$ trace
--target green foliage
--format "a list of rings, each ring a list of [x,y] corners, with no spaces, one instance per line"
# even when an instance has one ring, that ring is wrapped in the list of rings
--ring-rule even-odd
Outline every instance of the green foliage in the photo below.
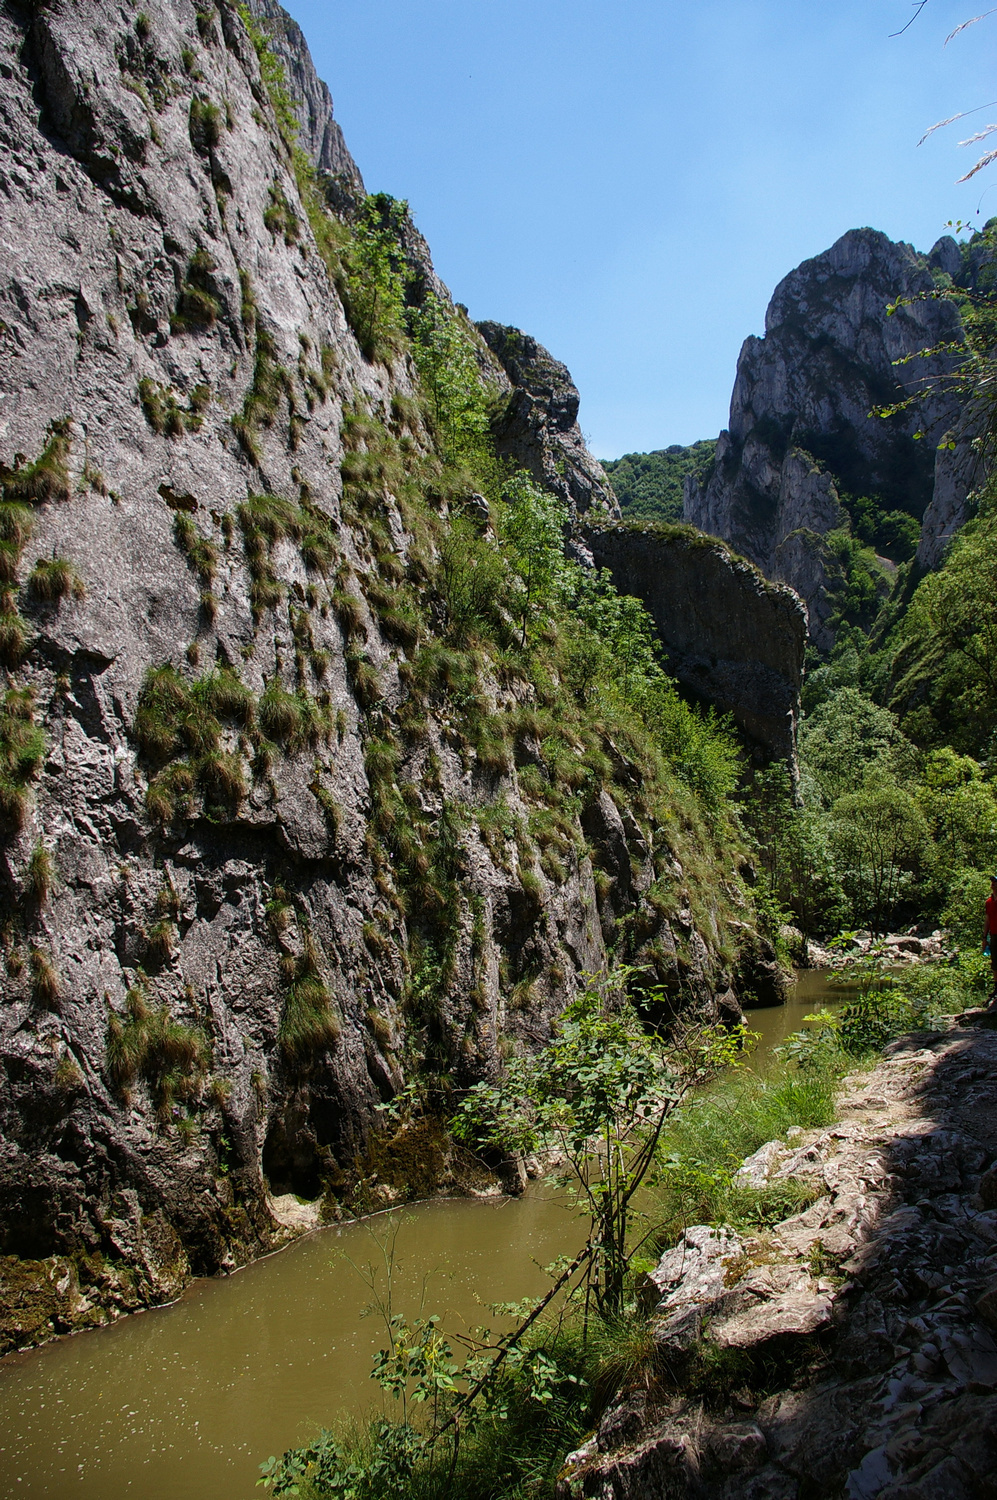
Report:
[[[204,414],[210,399],[210,392],[207,385],[197,385],[192,392],[186,407],[181,405],[173,389],[162,385],[148,377],[144,377],[139,381],[138,393],[143,412],[150,427],[160,435],[179,437],[185,433],[198,431],[203,424]]]
[[[916,771],[917,756],[901,732],[895,716],[852,687],[843,687],[833,694],[802,722],[799,736],[801,760],[805,775],[813,783],[813,793],[826,808],[854,789],[868,772],[875,771],[891,778],[906,778]]]
[[[0,665],[10,669],[18,667],[26,655],[30,644],[30,628],[17,609],[14,591],[24,547],[30,537],[33,523],[32,507],[53,500],[67,500],[70,493],[68,462],[70,447],[70,419],[65,417],[49,424],[46,444],[38,458],[29,463],[19,457],[13,468],[0,464]],[[32,577],[44,589],[50,567],[54,568],[51,581],[55,583],[64,564],[54,561],[52,565],[40,562]],[[4,773],[0,762],[0,819],[9,820],[7,805],[11,789],[9,781],[4,794]],[[34,594],[33,582],[28,592]]]
[[[389,364],[404,346],[405,292],[410,276],[401,248],[401,240],[408,211],[407,204],[383,193],[366,197],[351,227],[351,237],[343,257],[346,269],[346,310],[363,354],[369,360]]]
[[[178,546],[184,551],[191,566],[206,588],[210,588],[214,580],[218,557],[216,545],[202,534],[190,516],[184,512],[177,512],[174,518],[174,536]]]
[[[997,727],[997,624],[992,606],[997,586],[997,494],[989,487],[978,518],[966,525],[953,542],[941,569],[923,579],[914,593],[908,611],[895,632],[892,704],[902,716],[904,731],[918,743],[930,748],[950,743],[956,750],[981,758],[991,752],[991,742]]]
[[[289,152],[294,152],[298,126],[287,85],[285,70],[282,62],[269,45],[269,35],[245,4],[238,4],[237,9],[257,55],[261,76],[273,108],[279,132]]]
[[[508,548],[513,568],[520,582],[519,599],[515,605],[521,622],[521,644],[527,644],[529,619],[539,610],[549,606],[556,597],[565,568],[563,546],[568,520],[565,503],[552,493],[540,489],[524,471],[513,475],[504,486],[501,535]]]
[[[843,624],[856,626],[867,632],[871,628],[883,602],[891,590],[887,573],[871,547],[864,546],[847,528],[826,533],[824,541],[841,568],[842,585],[835,595],[835,608],[832,625],[839,630]]]
[[[341,1027],[332,1006],[330,994],[321,973],[319,950],[307,931],[303,936],[301,953],[292,960],[291,975],[282,1010],[278,1036],[279,1045],[286,1056],[299,1064],[308,1062],[316,1053],[330,1049],[339,1037]]]
[[[836,1043],[807,1053],[806,1066],[790,1055],[763,1076],[746,1072],[686,1101],[663,1132],[654,1184],[654,1202],[647,1212],[657,1227],[654,1242],[662,1246],[675,1242],[690,1224],[721,1223],[744,1228],[774,1223],[805,1206],[808,1191],[791,1181],[756,1190],[741,1185],[735,1179],[744,1159],[770,1140],[784,1138],[790,1127],[817,1128],[833,1122],[835,1085],[852,1061]]]
[[[916,552],[920,538],[920,524],[914,516],[903,510],[885,510],[878,499],[866,496],[854,497],[842,492],[839,496],[849,515],[853,533],[858,542],[897,563],[909,561]]]
[[[0,480],[5,510],[7,506],[36,505],[51,500],[67,500],[70,496],[68,461],[70,446],[70,418],[64,418],[50,422],[45,447],[37,459],[29,463],[23,461],[12,469],[0,464]],[[26,540],[26,526],[30,528],[30,513],[7,512],[5,524],[0,529],[0,533],[7,540]]]
[[[275,179],[270,188],[270,203],[264,214],[264,225],[274,237],[283,236],[286,246],[291,246],[298,242],[300,235],[300,222],[297,215],[288,200],[279,182]]]
[[[867,776],[865,785],[858,791],[839,798],[833,806],[833,836],[842,883],[855,912],[868,920],[874,932],[883,933],[904,889],[905,877],[918,869],[928,845],[928,826],[912,793],[892,782]]]
[[[124,1016],[113,1011],[109,1014],[106,1047],[107,1067],[112,1083],[125,1095],[139,1079],[147,1085],[160,1120],[168,1119],[176,1099],[189,1100],[197,1098],[210,1064],[210,1050],[204,1033],[174,1020],[166,1004],[155,1010],[150,1004],[144,975],[140,977],[126,997]]]
[[[617,997],[627,975],[619,974],[601,986],[589,988],[568,1007],[549,1046],[533,1056],[509,1059],[504,1078],[497,1084],[479,1083],[470,1090],[452,1123],[455,1135],[472,1143],[522,1153],[554,1148],[566,1163],[562,1181],[577,1197],[588,1223],[589,1286],[604,1319],[622,1313],[627,1270],[634,1249],[629,1240],[632,1200],[654,1163],[665,1122],[690,1085],[736,1059],[740,1038],[737,1033],[689,1033],[667,1048],[641,1024],[637,1014]]]
[[[30,597],[36,602],[56,602],[69,597],[79,601],[86,597],[85,585],[71,562],[63,558],[44,559],[40,558],[28,578],[27,587]]]
[[[188,682],[170,665],[148,669],[140,691],[133,735],[143,757],[152,768],[161,768],[150,782],[146,802],[152,820],[166,825],[178,817],[192,817],[198,809],[213,822],[233,819],[247,791],[241,755],[223,750],[222,739],[226,728],[238,733],[254,727],[256,710],[254,697],[231,669],[219,669]]]
[[[714,460],[716,440],[702,440],[688,447],[677,445],[647,453],[630,453],[617,460],[603,460],[603,465],[626,519],[644,519],[669,522],[681,521],[683,513],[683,488],[685,477],[690,474],[700,483],[705,483]]]
[[[480,537],[470,522],[457,517],[449,526],[440,541],[436,577],[445,615],[445,628],[455,641],[463,644],[482,632],[487,633],[495,627],[497,610],[506,593],[507,572],[500,554],[493,544]]]
[[[30,641],[30,634],[28,625],[17,609],[12,594],[0,594],[0,665],[12,669],[20,665],[27,653]]]
[[[33,690],[10,688],[0,700],[0,832],[7,835],[20,829],[28,807],[31,784],[43,761],[47,740],[44,730],[35,722]]]
[[[220,144],[223,119],[222,113],[218,106],[205,99],[195,96],[191,101],[188,118],[188,127],[191,144],[197,153],[206,156]]]
[[[43,950],[37,947],[31,947],[29,954],[29,966],[31,974],[31,988],[32,998],[36,1004],[45,1009],[53,1009],[58,1002],[60,991],[58,976],[49,955]]]
[[[465,323],[430,292],[420,307],[408,314],[415,360],[428,397],[438,451],[446,462],[452,464],[487,460],[490,450],[487,438],[489,427],[489,395],[482,381],[475,353],[475,346]]]
[[[259,465],[261,454],[259,443],[259,428],[272,426],[280,408],[282,398],[286,398],[289,416],[289,429],[294,429],[295,401],[292,377],[277,361],[275,341],[271,333],[255,318],[255,340],[253,377],[244,399],[242,410],[229,420],[246,455],[254,465]],[[289,446],[294,447],[293,431],[289,431]]]
[[[204,330],[212,327],[220,315],[222,308],[213,277],[218,265],[209,252],[201,248],[196,251],[189,260],[171,320],[171,332],[178,333]]]
[[[835,861],[831,817],[812,798],[801,805],[796,799],[787,768],[778,764],[754,773],[741,794],[741,817],[757,842],[767,889],[778,903],[789,910],[805,937],[818,937],[837,932],[851,914]]]
[[[22,887],[25,900],[35,907],[41,907],[47,900],[55,881],[55,861],[51,850],[43,843],[39,842],[33,849],[24,872]]]

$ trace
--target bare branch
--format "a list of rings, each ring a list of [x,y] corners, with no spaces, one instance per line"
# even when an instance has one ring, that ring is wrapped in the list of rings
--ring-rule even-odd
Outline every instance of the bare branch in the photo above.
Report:
[[[962,112],[935,123],[925,132],[917,143],[918,147],[932,134],[937,130],[968,116],[974,113],[980,112],[985,109],[997,106],[997,101],[992,101],[991,103]]]
[[[963,31],[990,15],[995,13],[995,8],[992,9],[982,14],[962,23],[958,26],[947,36],[943,45],[947,46],[952,39]]]
[[[981,157],[969,172],[957,180],[958,183],[966,182],[982,169],[989,165],[995,160],[997,160],[997,149],[987,153]]]
[[[892,38],[903,34],[918,18],[921,12],[929,2],[929,0],[915,0],[916,6],[915,14],[910,19],[898,32],[890,34]]]

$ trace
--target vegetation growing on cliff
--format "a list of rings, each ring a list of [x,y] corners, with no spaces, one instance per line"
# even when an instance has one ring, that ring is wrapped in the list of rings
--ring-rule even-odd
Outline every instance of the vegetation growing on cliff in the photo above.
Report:
[[[690,475],[699,483],[705,482],[714,459],[716,440],[701,440],[689,446],[674,445],[647,453],[629,453],[616,460],[603,460],[603,467],[608,475],[625,518],[637,520],[680,521],[683,515],[683,490],[685,478]]]

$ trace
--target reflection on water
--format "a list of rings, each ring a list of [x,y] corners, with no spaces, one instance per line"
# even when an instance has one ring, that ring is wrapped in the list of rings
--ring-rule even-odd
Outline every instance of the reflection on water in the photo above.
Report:
[[[379,1254],[370,1232],[385,1234],[386,1219],[322,1231],[232,1277],[199,1282],[176,1304],[0,1362],[0,1493],[7,1498],[62,1500],[251,1500],[259,1461],[305,1439],[346,1410],[357,1412],[379,1397],[368,1378],[372,1355],[384,1340],[376,1320],[359,1316],[370,1295],[351,1260],[361,1266]],[[453,1201],[422,1204],[407,1213],[398,1237],[397,1307],[415,1315],[427,1276],[426,1311],[439,1311],[453,1330],[488,1320],[485,1304],[532,1296],[550,1285],[540,1268],[580,1244],[581,1225],[573,1213],[552,1198],[538,1193],[519,1200]],[[808,1012],[846,997],[821,974],[803,973],[787,1006],[749,1012],[749,1026],[763,1036],[752,1063],[759,1068]]]

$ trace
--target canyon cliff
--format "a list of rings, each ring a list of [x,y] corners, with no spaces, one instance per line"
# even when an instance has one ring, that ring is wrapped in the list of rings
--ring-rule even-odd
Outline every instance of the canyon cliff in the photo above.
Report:
[[[449,296],[404,205],[368,199],[296,26],[269,0],[253,4],[273,47],[235,5],[153,0],[137,17],[103,0],[4,5],[0,18],[4,262],[0,275],[0,656],[0,888],[3,906],[0,1023],[0,1268],[6,1348],[175,1296],[191,1276],[231,1268],[280,1244],[301,1218],[288,1194],[321,1200],[326,1217],[385,1203],[412,1185],[391,1161],[378,1110],[407,1086],[457,1087],[494,1074],[509,1051],[539,1044],[585,974],[605,968],[609,948],[644,967],[673,1005],[735,1018],[767,960],[733,844],[716,839],[665,767],[582,710],[565,723],[555,680],[506,653],[455,643],[440,589],[441,552],[455,523],[489,536],[488,501],[446,467],[409,342],[376,344],[348,247],[393,235],[390,262],[412,308],[434,307],[474,358],[491,403],[494,448],[558,493],[574,515],[614,516],[613,492],[577,431],[577,395],[564,367],[518,330],[471,324]],[[461,1172],[428,1131],[418,1169],[453,1187]]]
[[[792,585],[808,604],[811,640],[824,652],[834,643],[833,622],[845,575],[826,535],[847,527],[869,501],[884,518],[910,517],[920,523],[917,567],[936,567],[950,537],[966,517],[966,498],[974,477],[971,424],[958,396],[942,378],[954,368],[954,354],[919,355],[937,345],[959,345],[964,335],[955,303],[933,295],[937,286],[964,274],[962,253],[951,239],[943,239],[927,257],[871,228],[847,232],[829,250],[797,267],[777,287],[766,313],[764,338],[748,337],[739,358],[727,429],[719,437],[714,465],[703,481],[686,481],[684,519],[726,541],[760,567],[767,577]],[[934,385],[927,397],[885,419],[872,410],[895,405],[925,385]],[[894,565],[888,554],[883,563],[885,591]]]

